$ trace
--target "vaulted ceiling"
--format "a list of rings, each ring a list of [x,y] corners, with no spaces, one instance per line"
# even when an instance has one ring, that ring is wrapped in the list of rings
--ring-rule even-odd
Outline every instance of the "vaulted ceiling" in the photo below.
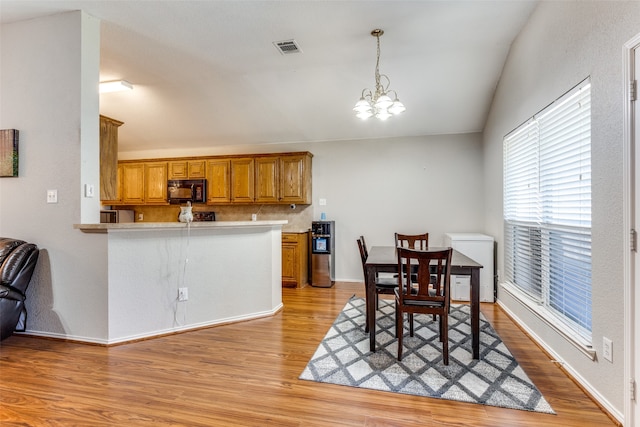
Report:
[[[476,132],[482,131],[510,46],[530,15],[537,1],[520,0],[380,1],[278,1],[272,0],[138,1],[1,0],[0,22],[6,23],[79,9],[101,20],[101,81],[124,79],[135,85],[134,91],[106,94],[100,96],[100,113],[125,122],[119,133],[120,151],[174,148],[194,148],[250,144],[339,140]],[[381,42],[380,72],[387,75],[407,111],[386,121],[356,119],[352,109],[364,88],[373,88],[377,40],[369,34],[375,27],[385,30]],[[302,52],[283,56],[273,42],[294,39]]]

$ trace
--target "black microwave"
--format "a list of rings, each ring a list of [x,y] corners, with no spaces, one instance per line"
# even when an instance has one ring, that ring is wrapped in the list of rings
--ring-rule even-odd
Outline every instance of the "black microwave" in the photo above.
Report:
[[[206,182],[205,178],[200,180],[169,180],[167,184],[167,197],[170,204],[179,204],[188,202],[197,203],[206,203]]]

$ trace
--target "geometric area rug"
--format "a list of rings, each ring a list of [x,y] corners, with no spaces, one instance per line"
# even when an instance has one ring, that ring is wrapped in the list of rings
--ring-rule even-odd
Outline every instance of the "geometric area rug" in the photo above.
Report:
[[[430,315],[414,314],[414,337],[409,337],[406,317],[403,356],[403,361],[397,361],[397,341],[395,337],[395,315],[394,302],[380,298],[379,309],[376,313],[376,352],[370,352],[368,334],[364,333],[365,313],[365,301],[361,298],[351,297],[331,327],[299,378],[306,380],[384,391],[474,403],[507,408],[555,414],[551,407],[525,373],[486,319],[480,314],[480,360],[472,359],[470,326],[469,305],[452,303],[449,320],[449,366],[442,364],[442,347],[438,337],[438,324]]]

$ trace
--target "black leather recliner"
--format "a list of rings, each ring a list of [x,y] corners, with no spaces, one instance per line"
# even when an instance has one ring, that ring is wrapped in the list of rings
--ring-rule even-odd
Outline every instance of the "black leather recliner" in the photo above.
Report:
[[[0,238],[0,341],[12,335],[14,331],[24,331],[26,327],[27,314],[25,305],[26,291],[36,266],[39,254],[39,248],[34,244],[11,238]]]

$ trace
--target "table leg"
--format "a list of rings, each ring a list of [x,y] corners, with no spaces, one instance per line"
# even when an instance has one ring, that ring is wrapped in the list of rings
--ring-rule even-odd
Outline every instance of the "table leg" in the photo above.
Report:
[[[471,319],[472,341],[472,350],[474,359],[479,359],[479,344],[480,340],[479,331],[480,323],[479,319],[480,309],[480,268],[471,268],[470,289],[470,297]]]
[[[370,344],[370,351],[375,353],[376,347],[375,341],[376,329],[376,322],[375,303],[376,299],[375,296],[376,268],[373,266],[366,266],[367,274],[365,285],[366,287],[366,309],[369,334]]]

